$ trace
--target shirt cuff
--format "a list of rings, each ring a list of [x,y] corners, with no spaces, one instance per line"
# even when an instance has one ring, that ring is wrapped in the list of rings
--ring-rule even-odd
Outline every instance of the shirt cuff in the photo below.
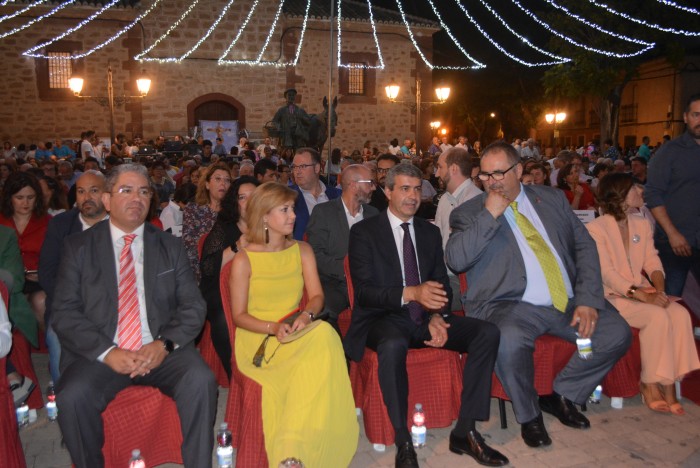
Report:
[[[104,360],[107,354],[113,349],[117,347],[116,345],[113,345],[110,347],[96,358],[100,362],[104,362]]]

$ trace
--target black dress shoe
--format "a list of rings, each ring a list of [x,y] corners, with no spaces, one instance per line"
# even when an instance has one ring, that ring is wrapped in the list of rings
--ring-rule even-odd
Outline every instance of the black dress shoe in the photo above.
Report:
[[[565,425],[573,428],[582,429],[586,429],[590,427],[590,422],[584,415],[579,412],[574,403],[557,393],[546,396],[542,396],[538,399],[541,410],[550,414],[556,417]]]
[[[407,442],[398,446],[395,462],[395,468],[418,468],[419,466],[417,459],[417,455],[411,442]]]
[[[487,466],[503,466],[509,463],[509,459],[496,450],[489,447],[485,442],[483,438],[476,430],[467,432],[467,438],[458,438],[451,433],[449,440],[449,450],[454,453],[459,454],[465,454],[474,458],[479,464]]]
[[[526,444],[531,447],[537,447],[550,445],[552,441],[548,435],[543,420],[541,412],[535,419],[521,425],[521,435]]]

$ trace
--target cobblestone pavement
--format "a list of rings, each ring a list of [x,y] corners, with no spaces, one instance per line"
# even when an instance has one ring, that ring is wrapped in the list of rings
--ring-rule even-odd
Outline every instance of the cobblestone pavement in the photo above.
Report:
[[[506,404],[509,427],[505,430],[500,429],[496,399],[492,400],[490,421],[476,425],[490,445],[504,453],[510,459],[512,467],[624,467],[659,466],[700,467],[700,407],[688,400],[682,400],[687,414],[681,417],[654,413],[642,406],[639,396],[625,400],[623,409],[617,410],[610,407],[610,400],[604,396],[600,405],[588,405],[587,415],[593,426],[588,430],[569,429],[547,414],[543,417],[553,442],[550,447],[535,449],[527,447],[520,438],[519,426],[515,421],[510,405]],[[44,409],[40,409],[35,422],[20,431],[28,466],[38,468],[71,467],[68,451],[61,447],[61,436],[58,424],[49,422]],[[446,468],[479,465],[469,457],[452,454],[448,449],[449,428],[428,430],[426,447],[418,451],[421,468]],[[358,450],[351,464],[352,468],[393,467],[395,451],[394,447],[387,447],[385,452],[377,452],[367,440],[362,429]],[[42,390],[46,388],[48,378],[47,355],[33,355]],[[220,388],[216,426],[222,421],[228,391]],[[162,467],[181,466],[168,464]]]

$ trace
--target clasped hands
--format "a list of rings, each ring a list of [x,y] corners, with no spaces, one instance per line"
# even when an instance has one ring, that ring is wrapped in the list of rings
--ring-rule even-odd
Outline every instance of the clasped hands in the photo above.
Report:
[[[104,363],[117,373],[122,374],[128,374],[130,378],[147,375],[153,369],[159,366],[168,354],[164,347],[163,342],[159,340],[156,340],[143,346],[137,351],[126,350],[118,347],[113,348],[104,358]]]
[[[431,311],[438,311],[443,309],[449,302],[446,291],[441,283],[436,281],[428,281],[416,286],[408,286],[404,288],[403,298],[405,302],[409,302],[413,301],[417,302],[425,309]],[[441,316],[431,317],[428,327],[431,337],[429,341],[424,341],[425,345],[433,347],[443,347],[448,339],[447,329],[450,325],[444,321]]]
[[[293,333],[306,327],[311,323],[311,319],[307,313],[301,313],[295,320],[291,325],[285,322],[276,323],[276,324],[270,327],[270,333],[275,335],[278,341],[280,341],[287,336]]]

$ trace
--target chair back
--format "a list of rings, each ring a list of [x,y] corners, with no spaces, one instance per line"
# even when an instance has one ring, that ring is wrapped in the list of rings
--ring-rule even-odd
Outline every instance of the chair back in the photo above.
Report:
[[[206,233],[202,235],[198,241],[197,248],[198,260],[200,260],[201,261],[204,244],[209,233]]]
[[[346,279],[348,294],[348,298],[351,312],[354,307],[354,289],[350,272],[349,258],[347,254],[344,259],[344,271]]]

